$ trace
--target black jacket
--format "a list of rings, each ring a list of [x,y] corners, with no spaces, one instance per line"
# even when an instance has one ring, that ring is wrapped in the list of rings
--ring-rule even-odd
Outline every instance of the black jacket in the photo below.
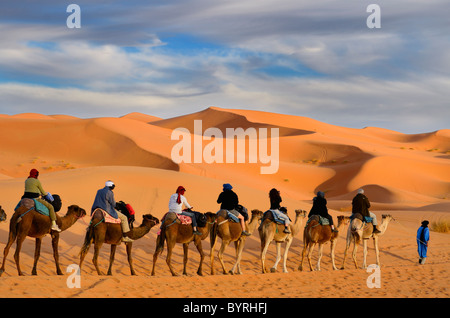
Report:
[[[222,192],[219,196],[217,200],[217,203],[221,204],[221,209],[232,210],[236,208],[239,203],[238,197],[236,193],[231,190],[227,190]]]
[[[318,196],[313,199],[313,205],[308,216],[308,218],[312,216],[313,215],[319,215],[323,217],[328,217],[328,210],[326,204],[327,206],[327,201],[325,198],[319,197]]]
[[[370,205],[370,203],[367,197],[363,194],[357,194],[352,201],[352,212],[353,214],[358,213],[362,214],[364,216],[370,217],[369,211]]]

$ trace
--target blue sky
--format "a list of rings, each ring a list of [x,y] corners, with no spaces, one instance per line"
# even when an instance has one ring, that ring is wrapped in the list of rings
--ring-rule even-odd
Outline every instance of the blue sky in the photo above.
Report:
[[[418,133],[450,128],[450,23],[448,18],[449,0],[348,1],[326,0],[241,0],[115,1],[111,0],[66,2],[58,0],[28,1],[0,1],[0,113],[9,114],[32,112],[47,114],[67,114],[81,117],[118,116],[137,111],[165,118],[195,112],[211,106],[259,110],[310,117],[327,123],[356,128],[376,126],[408,133]],[[72,2],[81,7],[81,29],[70,29],[66,27],[67,7]],[[368,29],[366,7],[373,2],[381,7],[381,29]]]

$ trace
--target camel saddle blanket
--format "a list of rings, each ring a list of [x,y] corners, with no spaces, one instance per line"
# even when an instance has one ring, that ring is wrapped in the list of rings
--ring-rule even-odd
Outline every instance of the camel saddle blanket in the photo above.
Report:
[[[43,204],[37,200],[36,199],[24,198],[20,200],[15,209],[16,209],[22,206],[26,207],[27,209],[31,209],[34,207],[36,211],[43,215],[48,216],[49,216],[49,209]]]
[[[173,213],[175,213],[178,219],[180,220],[181,224],[186,225],[192,224],[192,221],[190,217],[185,215],[178,214],[178,213],[172,212]],[[168,213],[171,213],[171,212],[168,212],[163,216],[161,227],[163,223],[164,225],[165,217],[166,217]]]
[[[114,218],[110,215],[104,210],[99,208],[96,208],[92,214],[92,218],[94,216],[97,210],[101,212],[103,216],[104,220],[105,224],[106,223],[120,224],[121,222],[120,218]]]
[[[330,225],[329,222],[330,221],[326,218],[318,215],[312,215],[308,220],[305,225],[305,227],[313,220],[315,220],[320,223],[319,224],[324,226],[326,225]]]
[[[265,219],[268,219],[278,224],[280,224],[284,225],[285,223],[286,222],[282,219],[278,217],[276,212],[272,212],[275,211],[270,209],[265,212],[264,212],[261,224],[263,223]],[[282,213],[284,212],[279,211]]]
[[[173,212],[167,212],[163,217],[162,219],[161,226],[157,233],[157,235],[160,235],[161,231],[161,227],[162,227],[165,221],[165,219],[168,213],[175,213],[177,217],[180,221],[182,225],[187,225],[192,224],[192,220],[189,216],[183,215]],[[174,223],[169,224],[170,225]]]

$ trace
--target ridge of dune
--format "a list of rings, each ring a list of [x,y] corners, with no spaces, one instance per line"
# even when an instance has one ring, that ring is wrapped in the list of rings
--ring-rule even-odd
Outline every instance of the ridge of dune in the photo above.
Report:
[[[296,127],[291,127],[270,123],[254,121],[251,121],[244,115],[239,114],[212,107],[207,108],[207,109],[194,113],[156,121],[150,123],[153,125],[171,129],[175,129],[180,127],[188,129],[191,133],[194,133],[194,120],[202,120],[202,130],[213,127],[221,130],[225,137],[226,128],[243,128],[244,130],[250,127],[257,129],[260,128],[279,128],[279,136],[302,135],[312,134],[315,132]]]
[[[121,118],[131,119],[148,123],[159,120],[161,120],[161,118],[154,116],[137,112],[132,112],[120,117]]]

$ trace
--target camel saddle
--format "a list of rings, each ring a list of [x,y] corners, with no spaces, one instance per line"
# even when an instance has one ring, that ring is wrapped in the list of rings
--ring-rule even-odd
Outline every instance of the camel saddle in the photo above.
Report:
[[[319,224],[323,226],[330,225],[328,219],[319,215],[312,215],[308,220],[305,225],[305,227],[313,220],[314,220],[319,223]]]
[[[29,210],[34,209],[41,214],[46,215],[44,216],[49,216],[49,211],[47,207],[36,199],[24,198],[20,200],[15,209],[15,210],[20,207],[23,206]]]
[[[102,214],[103,220],[105,223],[120,224],[121,222],[120,218],[114,218],[110,215],[104,210],[100,208],[96,208],[93,212],[91,216],[91,223],[92,221],[97,212]],[[100,221],[99,223],[101,223]]]
[[[360,213],[355,213],[351,215],[350,218],[353,219],[355,218],[361,220],[363,222],[368,223],[372,223],[373,218],[371,217],[364,216]]]
[[[267,219],[278,224],[280,224],[284,225],[284,220],[278,218],[275,213],[272,213],[272,209],[271,211],[270,209],[265,212],[264,213],[261,222],[261,224]],[[283,208],[280,209],[281,212],[286,214],[287,213],[282,210]]]
[[[238,223],[240,222],[238,217],[228,210],[222,209],[216,213],[217,216],[221,216],[228,220],[233,222]],[[226,211],[226,214],[223,212]]]

